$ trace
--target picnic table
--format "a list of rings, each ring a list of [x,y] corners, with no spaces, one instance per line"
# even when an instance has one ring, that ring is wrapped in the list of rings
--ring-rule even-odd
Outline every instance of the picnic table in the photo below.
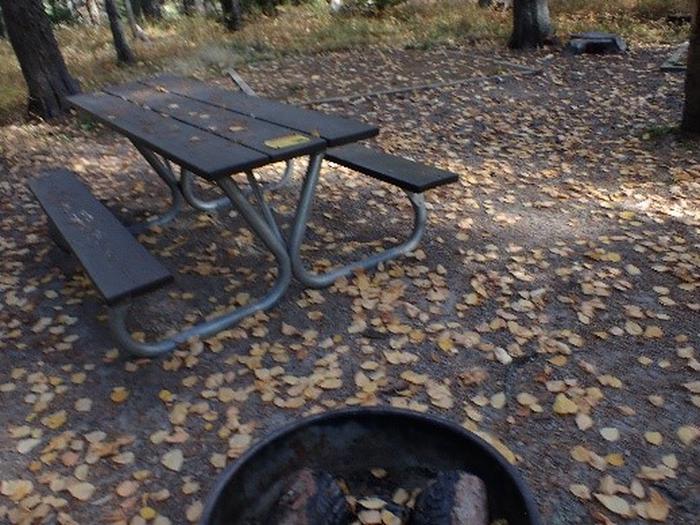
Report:
[[[129,229],[134,233],[156,224],[162,225],[174,220],[185,202],[197,209],[211,211],[233,205],[275,259],[278,267],[275,284],[261,297],[153,343],[135,340],[127,329],[126,320],[132,298],[160,287],[173,279],[169,272],[147,252],[75,176],[64,170],[55,170],[30,184],[50,220],[50,227],[64,246],[73,251],[109,305],[109,321],[113,334],[122,346],[136,355],[153,356],[169,351],[190,338],[211,336],[255,312],[275,306],[289,286],[293,275],[309,287],[323,287],[360,268],[365,269],[414,249],[425,230],[426,214],[422,191],[457,179],[454,174],[352,144],[378,135],[379,128],[364,123],[220,88],[194,79],[167,75],[109,87],[95,93],[68,97],[74,107],[128,138],[169,189],[173,201],[165,212]],[[400,244],[319,275],[306,269],[300,254],[324,156],[333,162],[403,188],[414,209],[414,228],[409,238]],[[275,163],[288,162],[300,157],[309,157],[291,228],[286,239],[265,194],[265,188],[253,170]],[[220,187],[223,197],[209,201],[196,196],[192,178],[200,177]],[[231,175],[245,173],[251,195]],[[289,165],[285,177],[291,172]]]

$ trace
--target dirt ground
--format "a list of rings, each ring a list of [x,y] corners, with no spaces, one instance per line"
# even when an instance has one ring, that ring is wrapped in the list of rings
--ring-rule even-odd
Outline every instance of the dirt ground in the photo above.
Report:
[[[72,258],[50,243],[44,216],[24,184],[44,167],[65,166],[75,170],[119,216],[132,221],[162,207],[167,192],[124,139],[71,118],[52,126],[42,124],[8,127],[0,130],[0,251],[0,399],[4,424],[0,432],[0,523],[195,523],[218,474],[256,439],[304,415],[349,405],[392,405],[441,415],[480,433],[518,466],[534,494],[546,525],[651,522],[695,525],[700,514],[699,412],[700,278],[700,156],[697,140],[684,139],[673,131],[682,111],[682,76],[658,71],[669,49],[634,50],[625,56],[571,57],[554,52],[522,55],[478,48],[439,48],[430,50],[374,51],[288,58],[254,64],[239,71],[261,95],[296,101],[454,79],[504,75],[449,87],[314,106],[380,125],[376,147],[459,173],[460,183],[428,192],[429,227],[416,253],[321,291],[308,291],[295,282],[278,306],[206,341],[194,341],[161,360],[133,360],[115,347],[105,322],[105,307]],[[176,274],[176,283],[135,305],[130,326],[152,337],[263,292],[274,276],[274,266],[235,213],[202,214],[188,208],[175,223],[141,236],[140,240]],[[409,209],[399,191],[330,165],[323,173],[306,254],[320,268],[352,252],[394,242],[409,230]],[[300,170],[293,184],[272,197],[280,216],[289,216],[300,187]],[[525,76],[501,61],[525,65],[541,72]]]

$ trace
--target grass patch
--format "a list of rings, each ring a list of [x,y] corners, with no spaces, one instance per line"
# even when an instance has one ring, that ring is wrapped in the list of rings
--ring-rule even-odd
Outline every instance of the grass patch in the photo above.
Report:
[[[290,53],[311,53],[363,48],[373,46],[425,48],[437,45],[481,41],[503,46],[511,30],[511,12],[480,8],[469,0],[412,0],[389,9],[381,16],[353,14],[331,16],[325,0],[317,0],[299,6],[283,5],[277,17],[258,16],[248,21],[241,31],[231,34],[212,19],[180,17],[147,27],[151,42],[131,42],[139,61],[135,66],[123,67],[116,64],[110,31],[106,28],[74,25],[57,27],[56,34],[70,70],[87,91],[108,83],[124,81],[162,70],[204,75],[220,72],[243,61],[253,61]],[[597,29],[618,33],[636,45],[680,42],[687,38],[689,27],[665,23],[667,14],[688,12],[687,0],[550,0],[552,17],[558,33],[563,37],[572,32]],[[22,119],[26,97],[25,85],[10,45],[0,40],[0,124]]]

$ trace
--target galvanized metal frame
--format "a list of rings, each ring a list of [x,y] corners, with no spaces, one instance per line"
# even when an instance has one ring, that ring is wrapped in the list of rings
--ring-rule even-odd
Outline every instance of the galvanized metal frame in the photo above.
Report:
[[[178,179],[169,162],[134,141],[135,147],[170,189],[172,200],[170,207],[162,214],[149,218],[145,223],[132,226],[131,230],[137,234],[153,225],[162,225],[172,221],[180,210],[184,201],[197,210],[211,212],[234,206],[242,215],[250,227],[275,257],[279,269],[274,285],[263,296],[244,306],[233,308],[215,317],[179,331],[175,334],[153,342],[142,342],[133,338],[126,325],[131,301],[126,300],[109,308],[109,325],[114,336],[121,346],[131,353],[142,357],[155,357],[174,350],[178,345],[194,337],[208,337],[229,327],[255,312],[269,309],[277,303],[290,285],[292,275],[308,287],[321,288],[329,286],[337,280],[358,270],[371,268],[415,249],[424,233],[426,225],[426,210],[423,195],[405,191],[413,210],[413,226],[410,236],[402,243],[325,272],[319,273],[309,271],[305,266],[301,252],[317,187],[324,154],[320,153],[310,156],[288,242],[284,238],[272,208],[266,201],[265,192],[282,188],[290,182],[294,169],[294,160],[288,160],[282,178],[275,183],[262,186],[251,171],[245,172],[251,190],[245,193],[230,176],[216,182],[225,195],[209,200],[199,197],[194,190],[194,174],[182,167]],[[258,206],[259,211],[248,201],[246,194],[252,194]],[[243,91],[250,96],[257,96],[249,87]],[[239,85],[242,80],[232,77]]]
[[[292,274],[291,263],[284,244],[270,226],[266,218],[251,205],[236,183],[230,178],[224,178],[217,182],[224,193],[276,259],[278,270],[275,283],[265,295],[244,306],[233,308],[215,318],[201,322],[163,339],[152,342],[142,342],[134,339],[127,328],[126,323],[131,301],[123,301],[109,309],[109,325],[114,336],[121,346],[133,354],[145,357],[155,357],[171,351],[179,344],[195,337],[207,337],[226,329],[242,319],[259,311],[269,309],[277,303],[289,286]]]
[[[211,212],[229,208],[231,204],[230,200],[225,196],[209,200],[203,199],[197,195],[194,186],[194,174],[183,168],[181,171],[179,182],[180,189],[185,200],[194,208],[200,211]],[[266,192],[276,191],[288,185],[294,172],[294,161],[288,159],[281,179],[276,182],[263,185],[260,185],[261,191]],[[251,192],[244,190],[244,195]]]
[[[168,223],[175,219],[182,207],[184,197],[179,187],[178,180],[173,171],[169,163],[161,158],[153,152],[145,147],[135,142],[132,142],[136,148],[160,178],[165,182],[169,189],[171,194],[171,203],[168,209],[159,215],[149,217],[145,222],[133,224],[129,226],[131,232],[137,234],[145,231],[152,226],[157,225],[163,225]]]
[[[423,195],[406,191],[405,193],[412,205],[414,219],[411,233],[407,240],[402,243],[336,268],[325,272],[318,273],[307,270],[302,259],[301,251],[320,173],[320,168],[323,156],[319,155],[311,158],[303,184],[295,218],[289,239],[288,248],[294,275],[299,281],[311,288],[322,288],[332,285],[337,279],[349,275],[358,270],[369,269],[389,260],[410,252],[417,247],[425,231],[427,214]]]

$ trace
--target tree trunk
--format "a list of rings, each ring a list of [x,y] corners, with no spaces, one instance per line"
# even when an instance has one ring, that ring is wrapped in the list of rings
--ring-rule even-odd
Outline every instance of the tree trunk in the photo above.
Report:
[[[221,4],[224,23],[228,30],[234,31],[240,28],[242,20],[242,13],[240,0],[221,0]]]
[[[125,11],[128,23],[133,37],[139,39],[143,41],[147,41],[149,40],[148,36],[144,30],[140,26],[137,22],[136,19],[131,2],[131,0],[124,0]]]
[[[515,0],[513,8],[513,31],[509,43],[509,47],[516,49],[535,48],[550,43],[553,35],[553,31],[551,25],[547,0]]]
[[[162,17],[162,0],[141,0],[141,3],[143,14],[146,17],[153,20],[160,20]]]
[[[204,11],[207,16],[218,16],[219,14],[219,10],[217,6],[217,3],[213,0],[203,0],[204,7]]]
[[[204,10],[204,5],[202,0],[183,0],[182,4],[183,6],[183,11],[185,15],[190,16],[199,15],[203,14]]]
[[[693,13],[693,23],[689,43],[687,62],[685,89],[685,101],[682,124],[682,129],[687,132],[694,133],[700,133],[700,0],[696,0]]]
[[[81,92],[79,83],[69,74],[53,33],[48,16],[45,11],[41,0],[0,0],[0,4],[7,26],[9,38],[21,67],[28,89],[28,109],[30,114],[48,119],[61,115],[70,107],[63,97]]]
[[[138,20],[142,20],[143,18],[143,7],[141,1],[142,0],[126,0],[129,2],[136,19]]]
[[[108,17],[113,38],[114,45],[116,52],[118,61],[122,63],[131,63],[135,62],[135,57],[128,44],[120,21],[117,9],[115,4],[115,0],[105,0],[105,6]]]
[[[4,39],[7,35],[5,25],[4,19],[1,8],[0,10],[0,39]]]
[[[96,25],[100,23],[100,12],[99,8],[97,4],[97,0],[86,0],[85,5],[88,16],[90,23]]]

